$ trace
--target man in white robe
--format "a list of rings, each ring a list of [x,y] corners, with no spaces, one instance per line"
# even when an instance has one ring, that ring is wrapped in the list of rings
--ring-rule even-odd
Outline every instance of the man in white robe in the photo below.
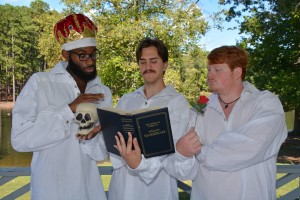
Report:
[[[165,162],[168,155],[159,156],[146,159],[141,153],[136,138],[132,139],[130,132],[127,144],[120,133],[117,139],[117,147],[122,157],[113,154],[109,154],[114,168],[110,184],[108,199],[113,200],[151,200],[155,199],[164,200],[178,200],[178,191],[176,179],[170,176],[163,168],[163,162]],[[129,94],[122,96],[118,103],[117,108],[130,112],[130,111],[143,108],[160,107],[168,107],[173,137],[175,143],[185,132],[189,116],[189,106],[187,101],[184,96],[176,92],[174,88],[170,86],[166,86],[164,82],[163,77],[168,65],[168,52],[166,47],[161,40],[146,38],[140,42],[136,52],[136,56],[140,71],[144,81],[144,86]],[[135,150],[132,150],[132,145],[134,146]]]
[[[251,84],[244,80],[248,62],[247,54],[242,48],[234,46],[222,46],[211,51],[208,57],[208,70],[207,79],[208,85],[212,93],[209,98],[207,106],[203,116],[198,114],[196,128],[191,130],[178,141],[176,146],[178,152],[173,156],[169,158],[169,162],[165,162],[165,170],[179,179],[193,179],[191,200],[214,200],[218,199],[227,200],[276,200],[276,166],[277,156],[280,148],[287,136],[287,130],[285,122],[285,114],[280,101],[277,96],[268,91],[260,91]],[[193,114],[195,120],[196,113]]]
[[[95,37],[97,28],[87,17],[81,14],[72,14],[56,23],[54,31],[57,39],[62,46],[62,56],[65,61],[61,61],[49,72],[39,72],[32,75],[18,97],[13,110],[13,115],[11,137],[12,146],[16,150],[22,152],[33,152],[33,156],[31,164],[31,200],[106,200],[106,196],[102,184],[98,170],[96,161],[105,159],[107,156],[102,134],[99,134],[100,126],[96,126],[88,135],[81,136],[77,134],[79,126],[75,121],[75,114],[77,105],[83,102],[91,102],[96,104],[98,108],[112,105],[112,96],[109,88],[102,84],[96,72],[96,60],[98,56]]]

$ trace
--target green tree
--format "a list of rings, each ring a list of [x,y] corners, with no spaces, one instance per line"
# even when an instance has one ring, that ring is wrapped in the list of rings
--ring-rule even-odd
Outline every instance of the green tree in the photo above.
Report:
[[[15,7],[7,4],[0,7],[1,13],[0,11],[1,20],[0,41],[1,45],[0,54],[2,66],[8,69],[5,77],[10,83],[11,88],[16,88],[16,92],[18,93],[30,74],[35,70],[35,66],[40,65],[41,60],[36,57],[38,57],[37,42],[37,34],[35,31],[35,25],[32,20],[33,16],[30,8],[26,7]],[[9,94],[14,96],[15,90],[13,89],[13,92]],[[6,88],[6,91],[11,91],[11,89]]]
[[[124,1],[118,0],[108,1],[88,0],[90,1],[67,0],[61,1],[66,4],[66,9],[61,13],[49,9],[49,5],[41,0],[34,0],[29,7],[16,7],[8,5],[0,6],[1,25],[0,40],[1,47],[0,51],[1,87],[8,80],[7,87],[11,85],[13,74],[15,76],[19,91],[33,72],[49,70],[60,60],[61,48],[55,39],[53,33],[53,26],[58,20],[72,12],[82,12],[91,17],[98,27],[97,47],[101,53],[101,58],[97,63],[98,71],[103,82],[111,88],[116,100],[125,93],[130,92],[142,85],[141,79],[135,57],[135,50],[140,40],[145,37],[149,37],[162,39],[168,47],[170,54],[169,67],[165,76],[166,83],[172,85],[191,100],[198,95],[200,86],[204,85],[205,64],[202,63],[204,54],[196,44],[209,27],[203,17],[200,8],[192,1],[144,1],[130,0]],[[9,13],[16,13],[11,18]]]
[[[254,82],[257,87],[261,89],[267,89],[277,94],[280,98],[286,111],[295,110],[295,122],[294,131],[300,132],[300,92],[299,88],[300,82],[300,71],[299,52],[300,42],[300,9],[298,0],[291,0],[287,2],[283,0],[260,0],[262,1],[250,0],[245,1],[237,0],[219,0],[220,4],[229,4],[231,6],[227,13],[227,20],[239,19],[239,27],[240,32],[246,35],[239,43],[248,49],[250,57],[250,68],[248,74],[248,79]]]
[[[54,10],[50,10],[49,5],[41,0],[35,0],[31,2],[30,7],[32,10],[32,16],[33,14],[32,22],[36,25],[35,28],[37,43],[36,47],[39,52],[38,58],[42,59],[42,63],[39,67],[38,71],[43,71],[48,70],[54,66],[60,59],[61,52],[61,48],[54,36],[53,32],[53,28],[55,24],[59,19],[63,18],[63,15]]]
[[[50,9],[49,5],[41,0],[35,0],[30,3],[30,8],[31,8],[38,14],[40,14],[50,11]]]
[[[182,84],[180,88],[179,87],[179,91],[183,93],[189,101],[190,102],[195,102],[198,100],[200,93],[207,93],[208,91],[206,80],[207,67],[206,58],[208,53],[197,46],[193,46],[195,47],[190,48],[190,50],[187,54],[183,55],[182,61],[181,64],[181,75]]]
[[[135,55],[135,50],[140,40],[145,37],[159,38],[165,42],[169,50],[170,54],[169,68],[165,76],[166,82],[174,85],[174,87],[180,89],[183,81],[181,72],[182,72],[182,55],[186,55],[193,46],[207,30],[208,26],[202,15],[200,8],[192,1],[166,1],[150,0],[146,1],[130,0],[120,0],[103,1],[95,0],[81,1],[75,0],[63,0],[67,7],[66,11],[71,12],[79,12],[90,13],[94,20],[98,25],[98,33],[97,37],[98,47],[101,53],[100,71],[103,82],[111,87],[113,92],[117,97],[136,88],[142,84],[141,80],[137,77],[138,73]],[[106,73],[110,71],[111,69],[111,73]]]
[[[61,60],[61,47],[59,43],[57,42],[53,33],[53,29],[55,24],[59,19],[63,18],[63,14],[56,12],[58,11],[50,11],[39,15],[34,21],[38,24],[37,28],[38,36],[38,42],[37,47],[39,51],[39,58],[43,59],[43,62],[42,71],[51,69],[52,68],[57,64],[57,62]]]

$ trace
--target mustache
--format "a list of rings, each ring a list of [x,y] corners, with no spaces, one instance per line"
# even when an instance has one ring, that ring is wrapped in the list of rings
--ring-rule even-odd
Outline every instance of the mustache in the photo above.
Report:
[[[148,70],[146,70],[142,73],[144,74],[149,73],[155,73],[157,72],[151,69]]]
[[[84,68],[84,69],[93,68],[95,69],[96,67],[95,63],[94,65],[89,66]]]

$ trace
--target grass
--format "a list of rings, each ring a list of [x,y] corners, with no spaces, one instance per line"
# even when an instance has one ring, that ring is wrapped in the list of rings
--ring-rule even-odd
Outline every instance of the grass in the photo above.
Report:
[[[0,187],[0,199],[1,199],[9,194],[22,187],[30,182],[30,177],[28,176],[20,176],[16,178],[5,184]],[[30,200],[30,192],[28,192],[22,196],[16,199],[19,200]]]
[[[17,189],[25,185],[30,182],[30,177],[26,176],[20,176],[5,184],[0,187],[0,199],[11,193]],[[277,197],[280,197],[286,194],[299,186],[300,181],[299,176],[298,178],[277,189]],[[106,192],[109,188],[109,184],[111,176],[109,175],[102,175],[101,177],[102,181],[105,190]],[[179,199],[182,200],[189,200],[190,198],[188,194],[183,191],[179,189],[178,188],[179,194]],[[25,193],[22,197],[17,198],[17,200],[30,200],[30,192]],[[100,165],[101,166],[108,166],[111,164],[107,162]],[[184,181],[184,182],[189,185],[193,185],[191,181]],[[277,174],[277,178],[279,178],[283,176],[285,174]]]
[[[288,130],[293,130],[294,128],[294,124],[295,112],[294,110],[292,111],[286,112],[285,115],[286,119],[286,123]]]
[[[284,185],[276,190],[277,192],[277,198],[278,198],[284,195],[297,188],[298,187],[299,187],[300,180],[299,177],[296,179],[295,179],[292,181]],[[286,174],[277,174],[277,178],[279,178],[285,175]]]

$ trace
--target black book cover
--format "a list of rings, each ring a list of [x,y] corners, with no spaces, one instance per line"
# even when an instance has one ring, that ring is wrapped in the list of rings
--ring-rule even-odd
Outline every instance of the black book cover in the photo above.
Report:
[[[119,155],[118,150],[113,146],[116,144],[115,137],[118,131],[122,133],[126,142],[128,138],[128,132],[132,132],[133,137],[137,137],[138,142],[142,152],[145,158],[148,158],[167,154],[174,153],[174,146],[172,133],[170,121],[169,117],[168,108],[166,107],[162,108],[150,110],[142,110],[140,112],[133,114],[122,112],[118,112],[119,110],[113,108],[105,109],[97,109],[98,115],[102,129],[103,134],[107,150],[112,153]]]

